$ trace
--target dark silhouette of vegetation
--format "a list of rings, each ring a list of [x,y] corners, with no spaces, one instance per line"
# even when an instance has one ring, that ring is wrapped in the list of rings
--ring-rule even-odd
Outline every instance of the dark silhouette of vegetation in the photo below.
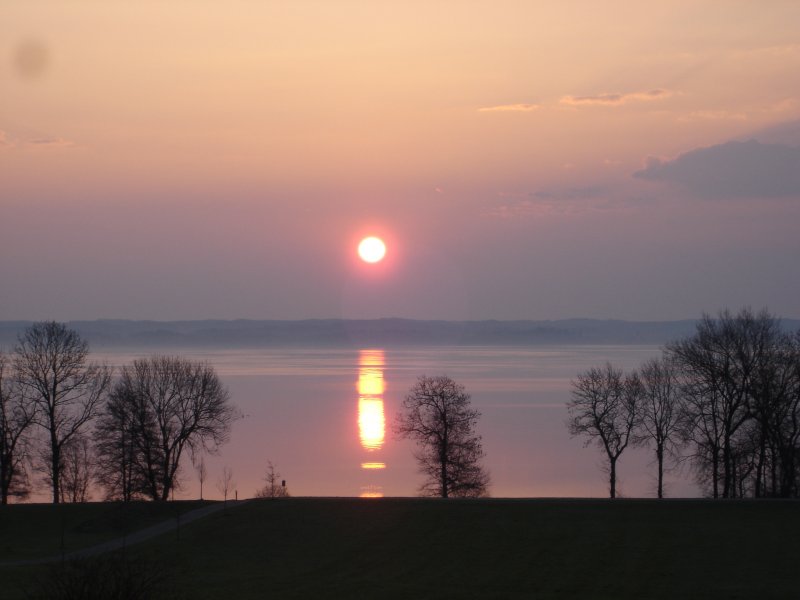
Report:
[[[87,438],[83,435],[75,435],[62,447],[62,460],[63,464],[60,489],[62,502],[87,502],[91,496],[91,491],[94,481],[95,464],[92,446]]]
[[[58,503],[62,498],[61,477],[64,466],[63,453],[65,446],[87,428],[95,416],[111,381],[111,372],[107,367],[88,362],[88,343],[74,331],[57,322],[42,322],[33,325],[20,335],[15,351],[14,365],[21,392],[28,404],[28,408],[34,415],[34,422],[41,426],[47,436],[47,443],[40,451],[40,467],[51,484],[53,503]]]
[[[646,361],[633,376],[639,381],[633,390],[640,395],[636,404],[638,408],[638,418],[636,423],[634,440],[636,444],[654,448],[657,468],[657,482],[656,489],[658,498],[664,498],[664,479],[665,461],[669,459],[673,462],[679,461],[684,423],[681,418],[683,409],[678,370],[675,362],[663,357]]]
[[[268,461],[267,467],[264,479],[265,483],[264,487],[260,488],[256,493],[256,498],[282,498],[289,497],[290,495],[281,475],[277,470],[272,461]]]
[[[567,405],[569,415],[568,428],[573,436],[584,436],[588,438],[585,445],[595,443],[604,451],[608,461],[609,485],[610,498],[615,498],[617,494],[617,463],[621,455],[631,442],[634,429],[637,423],[637,402],[640,396],[640,383],[637,377],[630,376],[626,378],[622,371],[608,363],[602,368],[593,368],[579,375],[572,383],[572,396]]]
[[[195,471],[197,475],[200,486],[200,500],[203,500],[203,491],[204,483],[207,478],[208,472],[205,464],[204,455],[200,454],[199,458],[194,465]]]
[[[478,497],[487,495],[490,477],[480,463],[484,456],[481,438],[475,431],[480,413],[470,407],[470,396],[463,386],[446,376],[420,376],[405,398],[402,412],[398,414],[394,432],[401,437],[414,440],[418,447],[414,455],[425,480],[420,490],[423,495],[450,497]]]
[[[227,503],[227,497],[235,488],[236,484],[233,478],[233,470],[228,466],[224,466],[222,472],[217,482],[217,489],[222,493],[225,504]]]
[[[115,387],[106,399],[96,423],[95,447],[97,468],[96,472],[97,480],[105,490],[107,499],[128,502],[134,499],[145,497],[146,489],[145,469],[138,462],[142,455],[136,426],[137,422],[135,412],[137,404],[124,394],[118,392]],[[146,415],[140,415],[142,420],[146,419]]]
[[[139,559],[133,560],[120,553],[109,555],[76,559],[49,567],[42,576],[37,577],[33,592],[30,597],[35,600],[149,600],[175,598],[174,590],[168,588],[169,573],[164,564],[153,560]]]
[[[664,462],[689,461],[706,493],[713,498],[756,497],[797,497],[800,493],[800,331],[791,336],[783,332],[779,320],[764,309],[756,314],[746,307],[735,315],[725,309],[715,317],[704,314],[692,336],[667,344],[661,358],[645,362],[639,370],[626,377],[610,365],[581,374],[573,385],[572,400],[568,403],[570,432],[596,439],[608,456],[613,498],[616,461],[631,437],[635,443],[654,447],[658,471],[657,495],[663,497]]]
[[[143,496],[156,500],[166,500],[177,485],[181,460],[187,450],[194,456],[207,452],[213,453],[227,440],[235,412],[227,393],[211,365],[186,360],[179,357],[153,356],[124,367],[110,394],[98,427],[100,463],[104,472],[102,480],[124,498]]]
[[[23,498],[29,496],[30,488],[26,464],[31,446],[30,432],[34,417],[34,407],[25,401],[21,393],[9,360],[4,354],[0,352],[0,504],[7,505],[10,497]]]
[[[693,448],[690,458],[702,483],[706,485],[711,497],[776,496],[796,496],[798,492],[798,463],[800,431],[800,349],[797,336],[788,336],[781,331],[779,320],[765,310],[755,315],[749,308],[734,315],[725,309],[715,318],[704,314],[693,336],[667,345],[666,354],[679,365],[681,371],[685,422],[685,436]]]

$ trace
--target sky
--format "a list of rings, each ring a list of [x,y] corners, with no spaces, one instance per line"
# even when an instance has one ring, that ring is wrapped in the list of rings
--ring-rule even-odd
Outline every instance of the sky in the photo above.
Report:
[[[800,318],[800,3],[793,1],[533,2],[491,1],[178,1],[5,0],[0,5],[0,319],[287,319],[318,318],[553,319],[579,317],[655,320],[691,318],[726,307],[765,307],[784,317]],[[371,266],[357,260],[358,240],[376,234],[387,242],[386,260]]]

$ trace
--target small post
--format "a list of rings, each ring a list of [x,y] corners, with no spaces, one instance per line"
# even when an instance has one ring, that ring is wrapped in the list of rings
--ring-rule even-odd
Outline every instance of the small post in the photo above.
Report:
[[[60,542],[61,562],[62,568],[65,561],[65,513],[64,504],[65,503],[61,502],[60,510],[61,520]]]
[[[127,541],[128,519],[127,511],[128,503],[128,500],[123,500],[122,505],[122,524],[123,528],[122,545],[122,549],[123,561],[126,557]]]

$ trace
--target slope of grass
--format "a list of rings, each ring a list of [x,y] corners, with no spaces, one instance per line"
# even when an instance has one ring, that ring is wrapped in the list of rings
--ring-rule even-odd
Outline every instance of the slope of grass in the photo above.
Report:
[[[182,530],[179,541],[173,533],[128,550],[129,555],[167,565],[172,574],[170,585],[187,598],[468,598],[795,598],[800,585],[797,563],[797,535],[800,531],[800,502],[774,501],[514,500],[443,501],[412,499],[288,499],[255,501],[196,521]],[[41,567],[0,571],[14,580],[36,576]]]
[[[49,504],[23,504],[0,507],[0,562],[38,558],[59,555],[63,549],[68,552],[103,542],[169,519],[176,518],[177,512],[184,513],[209,503],[196,501],[179,501],[167,503],[146,502],[65,504],[56,506]]]

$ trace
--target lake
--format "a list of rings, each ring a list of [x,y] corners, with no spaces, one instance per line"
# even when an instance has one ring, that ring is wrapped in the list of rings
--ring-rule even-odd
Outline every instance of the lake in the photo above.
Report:
[[[268,459],[276,465],[292,496],[414,496],[421,482],[413,456],[413,442],[395,439],[391,428],[404,397],[419,375],[446,374],[465,386],[481,416],[477,427],[484,440],[485,464],[492,476],[491,495],[499,497],[602,497],[608,494],[602,453],[594,447],[584,448],[582,439],[572,439],[567,430],[565,404],[570,396],[570,382],[579,372],[607,361],[626,369],[638,366],[643,360],[660,354],[658,345],[590,345],[586,346],[341,348],[177,349],[161,352],[209,362],[217,371],[244,416],[233,425],[230,442],[221,448],[220,455],[207,458],[208,477],[203,490],[204,498],[221,498],[215,484],[224,466],[232,467],[239,497],[251,497],[262,484]],[[625,451],[618,464],[619,488],[624,496],[654,496],[654,469],[649,451],[631,448]],[[667,494],[674,496],[696,496],[699,492],[687,474],[673,473],[668,477]],[[118,367],[150,351],[108,349],[93,353],[93,357]],[[187,456],[182,486],[175,498],[198,498],[199,484]]]

